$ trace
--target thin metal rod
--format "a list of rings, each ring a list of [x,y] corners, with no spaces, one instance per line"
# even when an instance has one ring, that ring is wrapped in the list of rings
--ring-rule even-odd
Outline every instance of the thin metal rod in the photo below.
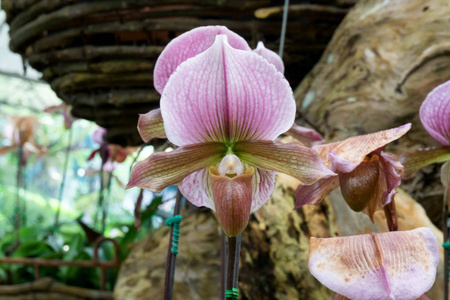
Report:
[[[63,175],[58,197],[58,205],[54,223],[55,231],[59,223],[59,219],[62,201],[67,172],[68,167],[68,163],[71,149],[72,141],[72,128],[69,128],[68,140],[68,144],[65,151],[65,159],[63,169]]]
[[[286,29],[288,14],[289,4],[289,0],[285,0],[283,13],[283,17],[282,24],[280,40],[279,53],[280,58],[284,57],[283,56],[284,46],[285,41]]]
[[[16,186],[17,190],[16,192],[15,219],[16,241],[16,245],[17,247],[20,243],[20,237],[21,217],[21,200],[20,189],[22,188],[23,182],[23,165],[24,165],[22,161],[23,159],[23,147],[22,143],[21,143],[18,150],[17,156],[18,160],[17,179]]]
[[[172,246],[173,236],[174,225],[171,226],[170,238],[168,246],[165,275],[164,296],[164,300],[173,300],[173,288],[174,282],[175,264],[177,255],[172,253],[171,250]],[[173,216],[180,214],[181,207],[181,203],[182,195],[178,188],[177,190],[176,199]]]

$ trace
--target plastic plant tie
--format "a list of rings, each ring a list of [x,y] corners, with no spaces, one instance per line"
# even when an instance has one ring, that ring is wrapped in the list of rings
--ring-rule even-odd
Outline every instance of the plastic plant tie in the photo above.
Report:
[[[235,300],[237,300],[239,295],[238,289],[236,288],[231,289],[233,290],[226,290],[225,293],[225,297],[229,297],[230,299],[230,297]]]
[[[448,242],[445,242],[442,244],[443,248],[448,250],[449,262],[448,270],[449,272],[449,277],[450,275],[450,241],[446,241]]]
[[[173,231],[172,244],[171,253],[177,255],[178,253],[179,238],[180,232],[180,223],[182,220],[182,216],[180,215],[174,215],[166,220],[166,225],[168,226],[172,226],[173,224]]]

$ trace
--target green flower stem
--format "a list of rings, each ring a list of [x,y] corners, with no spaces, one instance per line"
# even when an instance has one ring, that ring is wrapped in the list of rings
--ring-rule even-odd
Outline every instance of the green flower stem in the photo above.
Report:
[[[68,128],[68,144],[65,150],[65,157],[63,169],[63,175],[60,187],[58,198],[58,205],[55,217],[53,229],[56,231],[59,225],[59,219],[63,194],[68,166],[69,159],[72,143],[72,132],[73,132],[72,128]]]
[[[238,286],[239,264],[240,257],[241,239],[241,234],[237,235],[239,236],[233,237],[228,237],[228,255],[227,278],[227,282],[226,286],[225,295],[226,299],[238,300]]]
[[[178,235],[179,233],[179,222],[171,222],[171,228],[170,239],[168,247],[167,257],[165,275],[164,296],[164,300],[173,300],[173,290],[175,269],[175,265],[176,257],[178,253],[178,245],[176,245],[176,251],[172,251],[173,249],[172,243],[173,245],[175,226],[178,226]],[[174,210],[174,216],[180,215],[181,205],[181,201],[182,195],[178,188],[176,196],[176,200]]]
[[[226,273],[227,259],[227,247],[226,236],[222,229],[221,231],[221,253],[220,251],[221,257],[221,266],[220,270],[221,276],[221,300],[225,300],[226,279],[227,277]]]

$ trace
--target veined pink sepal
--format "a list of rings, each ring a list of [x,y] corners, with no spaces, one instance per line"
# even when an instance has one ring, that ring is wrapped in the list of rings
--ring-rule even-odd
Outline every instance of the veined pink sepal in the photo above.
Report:
[[[252,201],[252,182],[255,171],[256,170],[252,167],[247,168],[243,174],[234,176],[233,178],[221,175],[216,167],[210,167],[209,172],[211,179],[213,199],[217,218],[224,232],[229,236],[236,236],[244,231],[248,223],[251,211]]]
[[[159,152],[152,155],[146,160],[138,163],[133,169],[127,189],[135,186],[147,189],[155,192],[159,192],[166,187],[170,185],[180,184],[185,177],[194,172],[219,163],[226,152],[226,147],[221,143],[213,143],[194,144],[182,147],[170,152]]]
[[[299,141],[304,145],[310,147],[317,143],[319,143],[323,141],[323,140],[319,133],[312,129],[301,126],[298,125],[294,123],[292,127],[287,131],[284,133],[291,136]]]
[[[450,145],[450,80],[433,89],[428,95],[422,104],[419,113],[422,124],[429,133],[433,137],[444,145]]]
[[[256,53],[263,57],[272,64],[274,65],[279,72],[284,73],[284,64],[282,60],[278,54],[271,50],[265,47],[263,42],[259,41],[257,45],[257,48],[253,50]]]
[[[436,275],[436,270],[439,260],[439,249],[438,240],[431,229],[424,227],[409,231],[403,231],[334,238],[310,238],[309,268],[312,274],[323,284],[335,292],[351,299],[375,300],[382,299],[404,300],[417,299],[430,289],[434,282]]]
[[[295,114],[295,103],[292,91],[284,76],[262,57],[250,51],[237,50],[230,46],[225,35],[218,35],[213,45],[202,53],[182,63],[170,78],[163,92],[160,105],[167,138],[176,145],[180,146],[189,144],[213,141],[220,141],[225,143],[246,140],[272,140],[290,128],[294,122]]]
[[[160,108],[149,111],[149,112],[145,114],[141,114],[139,117],[138,126],[138,130],[141,137],[144,142],[147,142],[155,138],[166,138],[163,121]]]
[[[411,124],[406,124],[399,127],[374,133],[360,136],[350,137],[339,143],[332,149],[330,149],[329,156],[331,163],[331,169],[336,172],[343,172],[347,173],[350,172],[359,165],[359,163],[363,161],[366,156],[372,152],[378,149],[382,150],[387,144],[401,137],[411,128]]]
[[[226,35],[228,38],[230,46],[236,49],[245,50],[251,50],[246,41],[241,37],[224,26],[205,26],[196,28],[184,33],[171,41],[164,49],[158,58],[154,68],[154,85],[156,90],[161,94],[170,77],[180,64],[189,59],[203,52],[213,45],[214,42],[217,35]]]

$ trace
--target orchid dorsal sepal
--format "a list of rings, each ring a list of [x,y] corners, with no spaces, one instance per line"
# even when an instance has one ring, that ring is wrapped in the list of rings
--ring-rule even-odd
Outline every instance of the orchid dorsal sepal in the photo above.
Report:
[[[409,151],[403,154],[400,158],[401,163],[404,165],[404,170],[403,177],[408,178],[415,172],[424,167],[431,164],[448,161],[450,160],[450,146],[443,146],[439,147],[433,147],[424,149],[420,149]]]
[[[252,203],[252,185],[253,177],[255,173],[255,169],[252,167],[247,168],[242,174],[232,177],[221,175],[216,167],[212,166],[209,169],[209,175],[211,179],[212,193],[216,214],[218,221],[226,235],[233,237],[239,235],[247,226],[251,211]]]
[[[263,57],[269,62],[275,66],[279,72],[284,73],[284,68],[285,70],[284,64],[282,60],[278,54],[271,50],[265,47],[263,42],[259,41],[257,45],[257,48],[253,50],[256,53]]]
[[[421,106],[419,113],[421,121],[428,133],[441,143],[444,145],[450,145],[450,81],[448,81],[438,86],[429,93]]]
[[[215,41],[216,35],[223,35],[227,36],[229,43],[233,48],[247,51],[251,50],[246,41],[241,37],[224,26],[205,26],[196,28],[184,33],[173,40],[164,48],[155,65],[154,72],[154,85],[156,90],[162,95],[164,88],[173,72],[176,70],[179,65],[188,59],[196,56],[211,47]]]
[[[351,299],[377,300],[381,299],[402,300],[417,299],[430,289],[434,282],[436,275],[436,270],[439,260],[439,249],[438,240],[431,229],[424,227],[409,231],[403,231],[334,238],[310,238],[309,268],[312,274],[323,284],[335,292]]]

